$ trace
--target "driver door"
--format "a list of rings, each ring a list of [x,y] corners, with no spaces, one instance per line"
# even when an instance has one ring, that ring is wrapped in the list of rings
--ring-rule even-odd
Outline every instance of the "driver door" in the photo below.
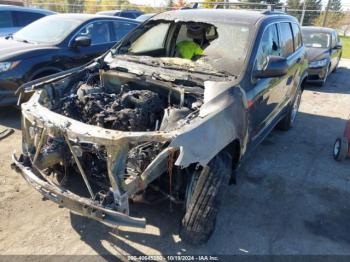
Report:
[[[91,39],[91,45],[86,47],[76,47],[71,50],[71,60],[70,58],[71,63],[70,67],[74,67],[82,65],[89,62],[93,59],[104,53],[114,45],[115,41],[113,38],[111,29],[112,25],[112,21],[106,20],[101,21],[95,21],[88,24],[83,27],[71,40],[69,44],[77,38],[82,36],[87,37]]]
[[[255,84],[253,88],[254,98],[250,107],[250,112],[252,128],[251,137],[252,141],[257,140],[256,143],[261,140],[256,138],[258,138],[269,125],[276,114],[282,101],[281,90],[285,80],[282,76],[281,78],[272,77],[270,78],[253,79]],[[265,30],[261,38],[261,41],[256,56],[253,71],[258,70],[263,70],[267,63],[269,56],[280,56],[282,55],[277,24],[270,24]]]
[[[331,42],[331,48],[330,52],[331,60],[331,70],[335,70],[333,69],[337,66],[340,55],[341,49],[337,48],[338,42],[339,42],[338,37],[336,31],[334,31],[333,33],[332,31]]]

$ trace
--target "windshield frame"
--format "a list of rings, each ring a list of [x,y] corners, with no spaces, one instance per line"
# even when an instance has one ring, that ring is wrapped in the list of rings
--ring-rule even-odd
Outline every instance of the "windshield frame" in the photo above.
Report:
[[[116,58],[120,55],[129,55],[122,52],[121,51],[122,48],[128,46],[128,43],[133,42],[137,39],[148,30],[152,27],[158,24],[165,23],[171,23],[166,38],[166,46],[169,39],[169,35],[171,34],[173,38],[177,27],[181,26],[181,24],[193,23],[195,22],[191,22],[179,20],[172,20],[154,19],[152,18],[144,23],[140,24],[140,26],[134,29],[131,34],[127,34],[122,41],[118,43],[109,50],[111,51],[107,53],[105,57],[112,56],[110,57]],[[242,26],[246,27],[249,31],[246,42],[247,42],[245,47],[246,49],[244,60],[240,61],[239,70],[236,71],[232,70],[228,71],[223,69],[216,68],[218,72],[224,72],[228,75],[237,77],[243,74],[246,68],[248,60],[249,60],[252,48],[252,43],[256,33],[256,27],[250,23],[240,22],[234,23],[230,22],[194,21],[201,24],[206,24],[212,26],[216,28],[226,26]],[[107,63],[109,59],[107,57],[106,61]],[[232,63],[233,66],[236,63]],[[136,55],[134,54],[128,54],[131,55]],[[156,57],[151,56],[155,59]]]

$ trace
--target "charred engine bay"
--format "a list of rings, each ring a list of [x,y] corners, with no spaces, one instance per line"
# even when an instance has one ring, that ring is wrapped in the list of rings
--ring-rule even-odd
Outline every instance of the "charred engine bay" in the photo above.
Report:
[[[46,106],[53,111],[68,117],[90,125],[94,125],[109,129],[132,132],[143,131],[153,131],[157,130],[170,131],[181,127],[191,119],[196,117],[203,100],[203,89],[199,87],[193,87],[176,85],[172,83],[153,79],[149,81],[135,77],[122,75],[115,71],[109,70],[86,74],[84,78],[80,77],[72,81],[57,84],[54,89],[47,88],[48,102]],[[111,185],[109,180],[107,166],[107,152],[104,145],[86,144],[72,141],[72,145],[80,150],[80,160],[89,180],[99,188],[107,192]],[[130,142],[125,167],[124,179],[133,176],[140,175],[168,143],[152,142]],[[69,154],[65,154],[67,148],[63,138],[57,137],[45,142],[44,148],[49,149],[41,152],[45,155],[50,155],[45,152],[54,151],[61,155],[64,160],[57,159],[55,166],[49,166],[55,173],[66,173],[62,170],[71,170],[67,173],[80,173],[73,157]]]
[[[68,97],[64,100],[61,113],[64,115],[88,124],[100,126],[105,128],[123,131],[141,131],[154,130],[156,127],[156,122],[162,119],[165,102],[161,99],[157,93],[147,90],[129,90],[125,87],[117,94],[102,92],[97,91],[101,89],[99,86],[95,87],[88,86],[83,84],[79,89],[79,95]],[[84,94],[84,90],[93,90],[93,93]]]
[[[158,84],[136,81],[124,81],[116,76],[113,71],[109,72],[108,71],[88,78],[86,82],[80,82],[56,104],[54,111],[66,116],[87,124],[99,126],[104,128],[122,131],[140,131],[169,130],[177,127],[174,122],[185,119],[191,113],[197,111],[202,103],[202,94],[185,92],[185,90],[180,87],[172,89],[167,85],[162,86],[161,80]],[[167,117],[163,117],[166,113]]]

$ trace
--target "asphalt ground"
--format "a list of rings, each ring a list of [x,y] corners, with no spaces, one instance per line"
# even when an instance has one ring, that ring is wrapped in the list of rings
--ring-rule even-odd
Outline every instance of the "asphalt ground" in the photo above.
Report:
[[[13,151],[20,152],[21,137],[20,126],[20,113],[12,108],[0,108],[0,131],[6,128],[15,128],[15,133],[0,142],[0,254],[45,255],[89,255],[98,254],[103,256],[114,255],[122,259],[127,255],[191,255],[195,254],[230,255],[236,254],[271,255],[281,254],[316,255],[350,254],[350,161],[339,162],[333,161],[332,150],[335,139],[342,134],[350,112],[350,60],[343,59],[337,72],[331,75],[325,87],[308,86],[303,95],[299,113],[294,128],[287,132],[274,130],[241,167],[238,173],[237,185],[230,187],[219,213],[215,232],[207,244],[197,247],[187,245],[178,237],[178,225],[181,211],[170,212],[168,200],[153,205],[135,204],[130,207],[134,216],[145,216],[149,225],[144,229],[121,227],[117,229],[110,228],[100,223],[72,213],[67,209],[61,208],[49,201],[43,201],[41,195],[28,185],[21,176],[10,169],[10,156]]]

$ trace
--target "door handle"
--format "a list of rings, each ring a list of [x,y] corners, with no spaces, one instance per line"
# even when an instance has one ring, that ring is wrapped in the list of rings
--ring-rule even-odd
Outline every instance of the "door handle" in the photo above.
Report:
[[[289,76],[287,80],[286,85],[287,86],[291,84],[293,79],[293,76]]]

